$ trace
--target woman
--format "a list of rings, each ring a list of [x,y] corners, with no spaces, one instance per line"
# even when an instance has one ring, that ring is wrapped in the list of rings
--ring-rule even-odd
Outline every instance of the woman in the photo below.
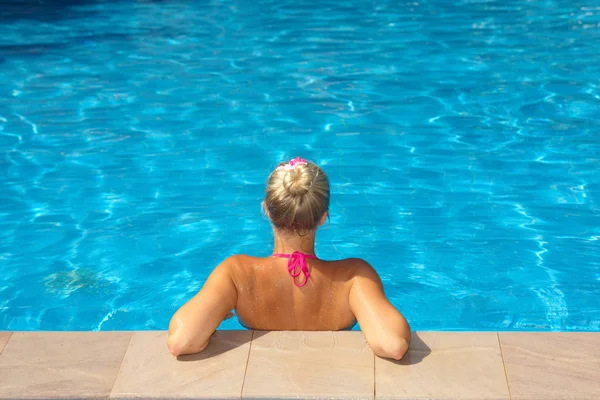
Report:
[[[244,255],[231,256],[215,268],[198,294],[176,312],[170,323],[168,343],[169,349],[175,356],[200,352],[207,347],[211,336],[222,320],[231,316],[234,309],[241,324],[251,329],[264,330],[320,330],[325,331],[349,329],[358,321],[367,341],[377,356],[400,360],[409,348],[410,328],[405,319],[385,297],[381,281],[375,270],[363,259],[348,259],[333,261],[320,260],[315,254],[315,236],[317,228],[325,222],[328,216],[330,193],[328,178],[320,167],[299,157],[277,167],[268,178],[263,208],[272,223],[274,234],[274,251],[270,257],[261,258]]]

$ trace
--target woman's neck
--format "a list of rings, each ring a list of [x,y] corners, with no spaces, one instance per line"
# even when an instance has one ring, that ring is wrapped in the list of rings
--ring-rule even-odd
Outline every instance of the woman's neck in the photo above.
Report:
[[[314,231],[301,236],[295,233],[290,233],[274,230],[274,254],[290,254],[297,251],[307,254],[315,254],[314,247],[316,232]]]

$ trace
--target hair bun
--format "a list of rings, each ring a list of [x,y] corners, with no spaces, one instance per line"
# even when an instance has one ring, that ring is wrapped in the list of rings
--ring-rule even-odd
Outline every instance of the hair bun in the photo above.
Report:
[[[315,230],[319,226],[319,222],[328,210],[329,206],[330,192],[329,181],[324,171],[315,164],[298,157],[288,162],[280,163],[268,178],[265,199],[265,204],[269,218],[275,228],[298,233]]]
[[[290,195],[295,196],[302,196],[309,192],[311,184],[311,176],[306,170],[305,165],[300,165],[302,166],[297,166],[293,169],[287,172],[284,178],[284,186]]]

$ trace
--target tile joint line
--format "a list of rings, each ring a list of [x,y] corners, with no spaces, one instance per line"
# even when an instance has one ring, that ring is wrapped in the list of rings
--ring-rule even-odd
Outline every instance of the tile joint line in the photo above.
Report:
[[[254,336],[255,330],[252,330],[251,337],[246,365],[244,372],[243,380],[240,395],[240,400],[243,398],[243,393],[246,377],[248,369],[249,361],[251,350],[253,340]]]
[[[123,354],[123,356],[116,374],[114,379],[109,393],[108,398],[111,398],[112,393],[122,367],[126,354],[129,350],[132,339],[135,333],[136,332],[132,332],[129,338],[128,343]]]
[[[499,332],[496,332],[498,342],[502,360],[507,386],[508,393],[509,395],[509,399],[512,399],[512,396],[509,383],[506,365],[504,358],[501,341],[500,342]]]
[[[1,350],[0,351],[0,355],[1,355],[8,345],[14,333],[14,331],[10,331],[7,339],[3,349]]]
[[[376,364],[377,360],[374,351],[373,353],[373,400],[376,400]]]

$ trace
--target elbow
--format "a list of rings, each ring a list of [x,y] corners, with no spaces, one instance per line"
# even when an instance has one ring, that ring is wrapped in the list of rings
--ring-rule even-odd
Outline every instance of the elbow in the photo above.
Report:
[[[177,313],[171,320],[169,328],[167,343],[168,348],[172,355],[176,357],[187,354],[187,347],[189,347],[189,343],[185,340],[187,337],[186,333],[182,327],[182,323],[180,319],[181,318],[177,318]]]
[[[409,343],[404,337],[401,337],[388,340],[380,346],[373,350],[377,356],[385,358],[390,358],[396,360],[400,360],[404,357],[407,352],[409,348]]]
[[[193,354],[198,353],[202,351],[206,348],[208,344],[210,339],[203,343],[199,342],[182,340],[180,335],[175,334],[171,334],[168,338],[167,343],[169,350],[173,356],[178,357],[184,355]]]
[[[409,342],[404,338],[400,338],[388,349],[389,355],[389,357],[394,359],[397,360],[401,360],[405,355],[408,351],[409,347]]]
[[[181,356],[181,355],[185,354],[184,349],[184,347],[180,340],[178,340],[177,335],[174,334],[170,334],[167,341],[168,348],[172,355],[176,357]]]

